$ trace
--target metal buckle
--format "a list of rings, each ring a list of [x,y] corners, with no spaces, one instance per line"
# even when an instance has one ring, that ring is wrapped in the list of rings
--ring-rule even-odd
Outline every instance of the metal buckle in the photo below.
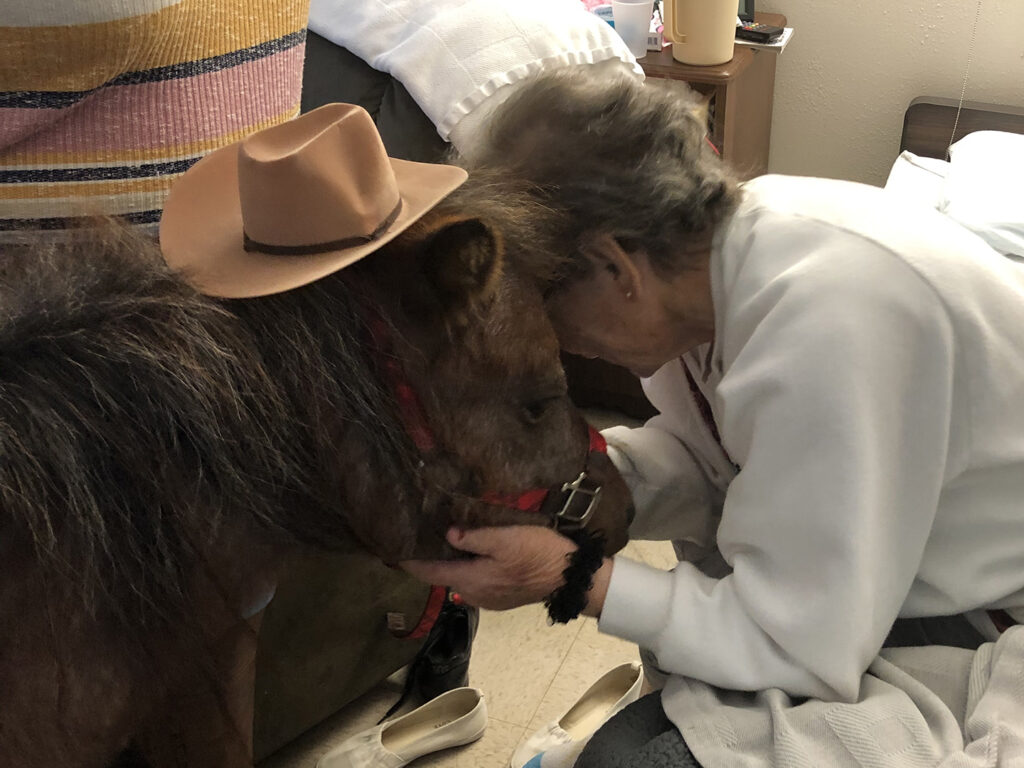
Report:
[[[596,509],[601,493],[601,485],[595,485],[584,470],[573,482],[563,484],[561,491],[569,494],[559,510],[554,514],[554,526],[557,530],[562,523],[579,528],[584,528]],[[577,498],[577,495],[589,497],[586,509],[580,514],[572,514],[572,508]],[[583,485],[589,482],[589,486]]]

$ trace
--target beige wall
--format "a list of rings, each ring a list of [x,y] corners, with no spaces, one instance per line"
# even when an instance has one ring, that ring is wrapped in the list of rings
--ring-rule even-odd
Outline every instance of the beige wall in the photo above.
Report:
[[[920,95],[959,98],[977,4],[975,0],[848,0],[845,4],[830,0],[758,0],[756,9],[784,13],[796,34],[778,60],[769,170],[781,173],[826,176],[882,184],[898,151],[903,112],[910,101]],[[1024,106],[1024,0],[983,0],[966,99]]]

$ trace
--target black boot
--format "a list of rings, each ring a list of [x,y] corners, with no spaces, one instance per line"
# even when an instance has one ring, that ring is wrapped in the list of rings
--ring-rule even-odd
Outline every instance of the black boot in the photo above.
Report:
[[[378,722],[382,722],[396,713],[412,694],[418,702],[428,701],[452,689],[467,686],[469,682],[469,667],[472,644],[479,624],[479,609],[453,601],[450,592],[446,597],[436,619],[419,651],[410,664],[403,691],[399,699]]]
[[[413,685],[417,693],[426,701],[455,688],[467,686],[469,681],[469,667],[472,643],[479,624],[479,609],[449,601],[443,607],[438,620],[410,670],[410,674],[414,676]]]

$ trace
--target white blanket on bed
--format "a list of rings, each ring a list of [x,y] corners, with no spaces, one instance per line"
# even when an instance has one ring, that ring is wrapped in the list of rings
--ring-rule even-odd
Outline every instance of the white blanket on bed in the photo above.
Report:
[[[615,59],[642,79],[643,72],[619,36],[606,22],[585,10],[579,0],[312,0],[308,28],[354,53],[376,69],[390,73],[403,84],[420,107],[434,123],[441,137],[447,140],[454,126],[502,87],[518,82],[530,75],[576,64],[591,64]]]
[[[951,146],[949,162],[915,155],[906,151],[902,152],[891,169],[885,189],[907,200],[935,208],[981,237],[1000,253],[1020,259],[1024,258],[1024,135],[993,131],[977,131],[966,136]]]
[[[1024,258],[1024,135],[995,131],[977,131],[962,138],[951,147],[949,168],[944,185],[944,197],[939,209],[949,216],[985,239],[998,251],[1004,254]]]

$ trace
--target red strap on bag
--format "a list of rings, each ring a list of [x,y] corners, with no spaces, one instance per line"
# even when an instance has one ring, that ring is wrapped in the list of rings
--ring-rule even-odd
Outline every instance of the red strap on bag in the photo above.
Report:
[[[405,615],[401,614],[387,613],[388,628],[392,635],[401,639],[421,639],[427,636],[438,619],[448,593],[447,587],[438,585],[432,585],[430,591],[424,611],[415,627],[407,632],[403,631]]]

